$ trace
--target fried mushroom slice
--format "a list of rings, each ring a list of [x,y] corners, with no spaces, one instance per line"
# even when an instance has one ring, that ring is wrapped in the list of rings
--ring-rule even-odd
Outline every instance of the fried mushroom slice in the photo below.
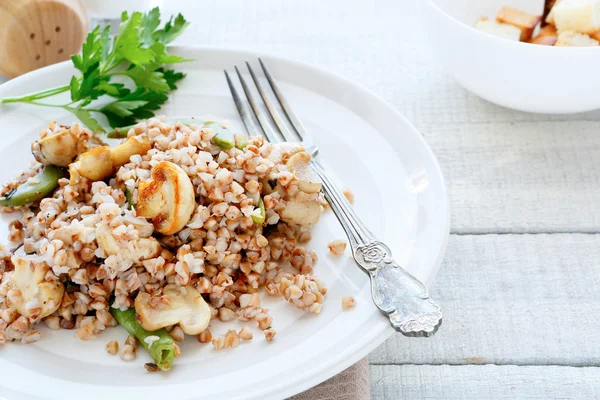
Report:
[[[93,147],[104,144],[97,137],[93,136],[91,132],[76,123],[69,127],[61,125],[57,126],[56,122],[52,122],[47,129],[41,133],[41,138],[33,142],[31,146],[32,153],[35,159],[41,163],[55,165],[61,167],[67,167],[77,156]]]
[[[64,287],[62,283],[58,281],[45,281],[45,275],[50,269],[46,263],[34,256],[19,256],[15,255],[10,259],[14,265],[14,271],[10,272],[11,276],[8,284],[9,290],[13,290],[16,295],[7,297],[9,308],[16,310],[18,313],[34,321],[39,320],[55,312],[60,306],[64,292]]]
[[[293,200],[287,201],[281,215],[281,219],[285,222],[292,224],[295,224],[303,226],[311,226],[317,223],[320,218],[322,211],[322,207],[316,200],[304,200],[300,198],[294,198]]]
[[[147,181],[140,181],[138,187],[138,201],[136,207],[137,215],[151,219],[156,231],[166,235],[172,235],[181,230],[189,221],[196,206],[194,188],[188,176],[182,168],[175,164],[167,161],[156,164],[151,173],[152,179]]]
[[[151,148],[151,142],[147,136],[133,136],[123,143],[113,148],[106,146],[98,147],[81,154],[78,160],[70,166],[71,174],[74,175],[76,171],[81,175],[93,181],[98,181],[103,180],[109,177],[120,167],[128,162],[131,156],[139,154],[142,155],[147,153]]]
[[[69,130],[65,130],[58,133],[41,139],[32,143],[32,152],[37,161],[47,164],[51,164],[64,167],[68,166],[78,155],[77,137]]]
[[[125,243],[121,246],[117,240],[112,234],[112,230],[107,224],[99,224],[96,229],[96,239],[99,247],[104,251],[107,256],[120,254],[124,260],[128,260],[138,265],[145,260],[157,257],[161,254],[162,248],[157,240],[152,237],[144,238],[134,241]]]
[[[298,180],[298,189],[304,192],[311,194],[320,192],[322,186],[322,182],[319,176],[315,173],[310,165],[311,155],[303,150],[291,156],[287,163],[287,166],[290,172],[294,174]]]
[[[154,331],[164,327],[179,324],[185,334],[192,335],[197,335],[204,331],[208,326],[211,316],[210,308],[201,295],[193,286],[180,287],[174,284],[169,284],[164,287],[160,298],[152,298],[147,292],[139,293],[135,300],[135,307],[138,321],[145,330]]]

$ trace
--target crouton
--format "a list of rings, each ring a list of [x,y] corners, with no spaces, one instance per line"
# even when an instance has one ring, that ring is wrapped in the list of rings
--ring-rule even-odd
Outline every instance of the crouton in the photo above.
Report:
[[[530,41],[530,43],[543,45],[554,46],[558,39],[558,34],[556,28],[552,25],[546,25],[545,27],[541,28],[537,36]]]
[[[566,31],[560,33],[556,42],[555,46],[580,47],[584,47],[599,46],[600,44],[599,40],[592,39],[589,35],[575,32],[573,31]]]
[[[496,19],[497,22],[502,23],[509,24],[516,27],[520,30],[520,40],[525,42],[531,40],[532,36],[534,30],[541,20],[541,16],[535,16],[519,10],[505,6],[501,8],[497,14]]]
[[[515,41],[519,41],[521,36],[521,32],[519,29],[512,25],[501,23],[495,21],[491,21],[486,18],[481,18],[476,22],[475,27],[476,29],[489,34],[499,37]]]
[[[560,0],[554,0],[547,3],[545,12],[547,12],[547,16],[544,21],[548,24],[555,25],[554,14],[554,8],[562,1]]]
[[[600,42],[600,31],[595,32],[588,35],[591,37],[591,38]]]
[[[572,31],[580,33],[591,34],[600,30],[600,0],[563,0],[554,6],[552,11],[554,24],[559,32]]]

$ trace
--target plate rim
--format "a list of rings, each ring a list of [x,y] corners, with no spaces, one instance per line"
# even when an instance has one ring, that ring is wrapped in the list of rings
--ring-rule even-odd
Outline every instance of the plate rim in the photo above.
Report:
[[[445,200],[439,203],[444,206],[439,211],[446,217],[439,223],[443,224],[443,236],[439,246],[438,255],[432,267],[432,272],[427,279],[426,286],[431,286],[439,270],[447,248],[450,230],[450,208],[447,185],[438,160],[423,136],[411,121],[383,97],[361,84],[323,67],[289,57],[258,51],[219,46],[197,45],[175,45],[169,47],[172,51],[179,52],[191,51],[219,53],[225,55],[235,54],[251,58],[261,57],[267,59],[271,59],[294,65],[309,72],[329,77],[342,83],[344,87],[359,91],[366,97],[367,101],[385,109],[404,123],[406,127],[410,129],[421,146],[426,152],[434,168],[435,175],[440,179],[440,190]],[[244,398],[269,399],[277,399],[284,398],[306,391],[338,374],[365,357],[381,344],[395,332],[390,326],[382,324],[379,330],[374,329],[368,339],[357,344],[343,352],[341,357],[327,359],[320,363],[320,367],[299,375],[295,375],[296,379],[253,390],[244,394]],[[41,68],[12,79],[0,85],[0,93],[17,89],[23,80],[37,79],[71,64],[70,60]],[[377,129],[385,139],[388,136]]]

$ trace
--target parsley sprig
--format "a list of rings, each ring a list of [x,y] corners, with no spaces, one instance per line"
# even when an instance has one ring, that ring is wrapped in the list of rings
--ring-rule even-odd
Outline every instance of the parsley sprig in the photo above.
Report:
[[[160,11],[157,7],[146,13],[135,12],[130,15],[126,12],[122,14],[120,27],[116,36],[111,39],[108,26],[101,30],[99,26],[89,33],[82,47],[82,53],[71,57],[74,67],[79,71],[78,75],[72,77],[69,84],[18,97],[3,98],[1,103],[27,103],[33,105],[62,108],[71,112],[91,130],[105,132],[105,130],[94,116],[94,112],[103,114],[111,127],[116,128],[134,124],[137,120],[151,117],[168,99],[168,93],[177,88],[176,83],[184,78],[185,74],[169,69],[169,65],[189,61],[179,56],[167,54],[167,45],[180,35],[189,24],[181,14],[171,18],[161,27]],[[39,101],[66,91],[70,92],[71,102],[64,104],[52,104]],[[106,95],[111,101],[100,106],[95,101]],[[129,77],[132,85],[124,85],[121,77]]]

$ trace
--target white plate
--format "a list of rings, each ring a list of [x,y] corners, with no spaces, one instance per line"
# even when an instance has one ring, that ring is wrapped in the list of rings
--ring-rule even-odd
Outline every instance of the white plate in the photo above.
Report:
[[[216,351],[190,337],[182,347],[183,353],[170,373],[147,373],[142,364],[151,360],[140,350],[136,361],[127,363],[105,353],[104,344],[115,338],[122,342],[127,335],[120,329],[108,329],[95,340],[83,342],[73,338],[73,331],[45,331],[42,340],[32,345],[9,344],[0,349],[0,397],[12,400],[36,399],[89,400],[113,398],[176,399],[276,399],[299,393],[335,375],[365,356],[394,332],[371,302],[367,276],[356,267],[348,254],[337,258],[328,255],[327,242],[345,237],[333,214],[328,210],[314,230],[310,247],[316,250],[320,258],[314,273],[325,280],[329,289],[321,315],[310,315],[285,304],[281,299],[267,299],[277,337],[269,344],[257,329],[254,340],[235,349]],[[340,181],[355,193],[355,208],[376,235],[390,245],[397,260],[418,278],[430,284],[437,272],[446,247],[449,227],[448,199],[439,166],[422,137],[408,121],[380,98],[363,88],[336,75],[299,62],[268,56],[263,56],[296,111],[321,147],[321,157],[332,167]],[[256,60],[256,54],[228,50],[177,48],[177,52],[199,61],[179,65],[188,75],[162,111],[167,115],[213,115],[225,118],[242,129],[222,71],[246,60]],[[6,181],[29,163],[29,143],[50,119],[69,124],[74,118],[59,109],[12,105],[0,107],[0,181]],[[23,94],[67,82],[73,71],[68,62],[30,73],[0,86],[0,97]],[[342,311],[341,298],[348,295],[355,296],[358,305],[351,311]],[[214,324],[213,334],[224,333],[230,324]],[[1,239],[5,243],[7,218],[0,225]]]

